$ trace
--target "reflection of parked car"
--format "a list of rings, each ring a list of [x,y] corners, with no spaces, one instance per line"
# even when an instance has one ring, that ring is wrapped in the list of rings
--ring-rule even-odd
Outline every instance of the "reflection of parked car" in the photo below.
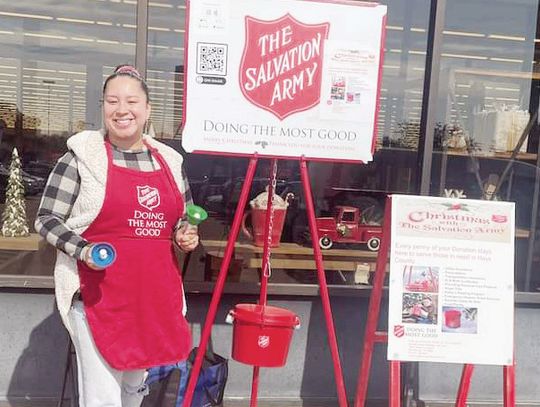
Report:
[[[235,211],[244,181],[244,177],[237,177],[232,179],[226,176],[213,176],[206,177],[202,180],[190,180],[190,186],[194,197],[194,201],[201,205],[206,209],[225,217],[232,217]],[[264,191],[268,183],[268,179],[255,177],[253,181],[248,201],[252,199],[260,193]],[[282,180],[277,180],[276,192],[281,195],[285,188],[286,182]]]
[[[194,201],[203,206],[206,210],[230,219],[233,216],[237,206],[239,197],[244,181],[244,177],[237,177],[232,179],[227,176],[206,176],[201,180],[196,180],[190,179],[190,185],[192,192]],[[304,243],[306,239],[307,219],[303,202],[301,181],[286,181],[282,179],[278,179],[276,183],[276,193],[284,198],[288,193],[292,193],[295,197],[290,202],[287,210],[286,219],[282,235],[282,241],[289,242]],[[252,199],[260,193],[264,191],[268,183],[268,178],[264,177],[255,177],[253,181],[248,201]]]
[[[225,208],[223,202],[223,197],[225,185],[229,178],[225,176],[206,176],[201,180],[189,179],[190,186],[195,203],[203,206],[208,211],[224,215]]]
[[[35,195],[40,193],[43,191],[45,184],[45,179],[41,177],[35,176],[29,174],[22,170],[22,177],[25,189],[25,195]],[[5,200],[5,196],[8,185],[9,177],[9,170],[7,167],[0,163],[0,199],[3,203]]]
[[[36,195],[42,193],[44,189],[46,182],[44,178],[32,175],[29,174],[23,171],[22,177],[25,185],[25,195]]]
[[[24,164],[23,167],[24,171],[32,176],[36,176],[45,179],[47,179],[55,164],[50,162],[44,161],[31,161]]]

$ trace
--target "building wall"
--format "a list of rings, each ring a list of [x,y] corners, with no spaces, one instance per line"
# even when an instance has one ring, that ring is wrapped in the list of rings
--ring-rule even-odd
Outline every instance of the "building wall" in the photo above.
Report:
[[[60,392],[66,357],[67,337],[55,308],[53,294],[15,293],[1,292],[0,297],[0,366],[0,406],[6,400],[13,405],[44,402],[53,405]],[[259,393],[261,398],[314,399],[336,399],[335,382],[320,298],[310,297],[280,297],[269,302],[273,305],[285,307],[294,311],[301,317],[302,327],[294,333],[287,364],[284,368],[261,369]],[[354,395],[359,364],[367,302],[367,298],[333,297],[332,304],[346,387],[350,398]],[[230,358],[232,334],[232,327],[224,323],[227,312],[238,302],[255,302],[256,298],[225,295],[221,302],[213,332],[214,351]],[[251,368],[230,359],[226,398],[249,398],[251,386]],[[373,399],[386,399],[387,373],[384,348],[379,346],[374,358],[374,373],[369,395]],[[200,325],[206,314],[210,296],[193,294],[188,297],[189,305],[188,317],[194,324],[195,344],[199,342]]]
[[[19,293],[1,292],[0,297],[0,386],[0,405],[7,401],[13,405],[46,403],[53,405],[60,392],[66,359],[67,337],[55,308],[53,294]],[[301,317],[302,328],[294,333],[287,364],[284,368],[261,369],[259,394],[261,399],[287,398],[292,400],[335,399],[336,393],[331,360],[320,299],[313,297],[274,297],[269,303],[293,310]],[[540,373],[540,324],[536,322],[540,317],[536,308],[516,308],[516,399],[518,403],[540,404],[540,389],[537,384]],[[367,299],[354,297],[333,297],[331,301],[348,397],[354,398],[367,308]],[[461,365],[421,363],[419,371],[419,395],[421,400],[428,402],[452,402],[455,398],[461,372]],[[502,368],[497,366],[476,366],[471,384],[470,401],[500,403],[502,399]],[[222,299],[213,330],[213,344],[216,352],[230,358],[232,334],[232,327],[224,323],[227,312],[237,303],[254,302],[256,297],[225,295]],[[251,368],[230,359],[226,398],[250,398]],[[380,400],[387,398],[387,374],[385,346],[376,346],[368,398]],[[199,342],[200,325],[206,314],[211,296],[191,294],[188,299],[190,306],[188,316],[194,327],[194,344]],[[381,315],[381,321],[386,320],[386,315]]]

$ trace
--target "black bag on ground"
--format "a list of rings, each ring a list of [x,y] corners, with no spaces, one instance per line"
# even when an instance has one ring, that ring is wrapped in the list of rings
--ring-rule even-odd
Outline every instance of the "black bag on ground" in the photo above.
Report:
[[[149,386],[149,393],[143,400],[142,407],[182,407],[187,386],[198,347],[194,348],[186,361],[179,362],[175,364],[151,368],[145,383]],[[225,387],[228,376],[228,360],[213,352],[211,344],[209,343],[203,362],[192,400],[191,407],[211,407],[222,406]]]

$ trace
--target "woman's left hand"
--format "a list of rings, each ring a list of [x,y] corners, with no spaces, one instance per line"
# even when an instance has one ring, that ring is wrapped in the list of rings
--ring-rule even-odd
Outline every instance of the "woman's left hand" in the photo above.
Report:
[[[198,245],[199,241],[198,228],[193,226],[184,225],[176,231],[174,238],[176,243],[182,251],[187,252],[193,251]]]

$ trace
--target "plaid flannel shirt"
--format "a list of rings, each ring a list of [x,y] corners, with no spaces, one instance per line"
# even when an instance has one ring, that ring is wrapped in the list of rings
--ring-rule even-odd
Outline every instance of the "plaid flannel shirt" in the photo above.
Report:
[[[65,223],[69,216],[80,189],[80,178],[77,165],[77,160],[72,152],[68,151],[59,160],[49,176],[38,211],[35,225],[36,231],[50,243],[67,254],[78,259],[82,259],[84,255],[83,248],[89,244],[83,237],[69,229]],[[153,158],[148,150],[134,152],[121,150],[113,146],[113,163],[118,166],[148,172],[159,169],[159,163]],[[184,172],[182,176],[184,184],[178,188],[184,191],[184,199],[186,205],[192,203],[192,198],[187,178]]]

